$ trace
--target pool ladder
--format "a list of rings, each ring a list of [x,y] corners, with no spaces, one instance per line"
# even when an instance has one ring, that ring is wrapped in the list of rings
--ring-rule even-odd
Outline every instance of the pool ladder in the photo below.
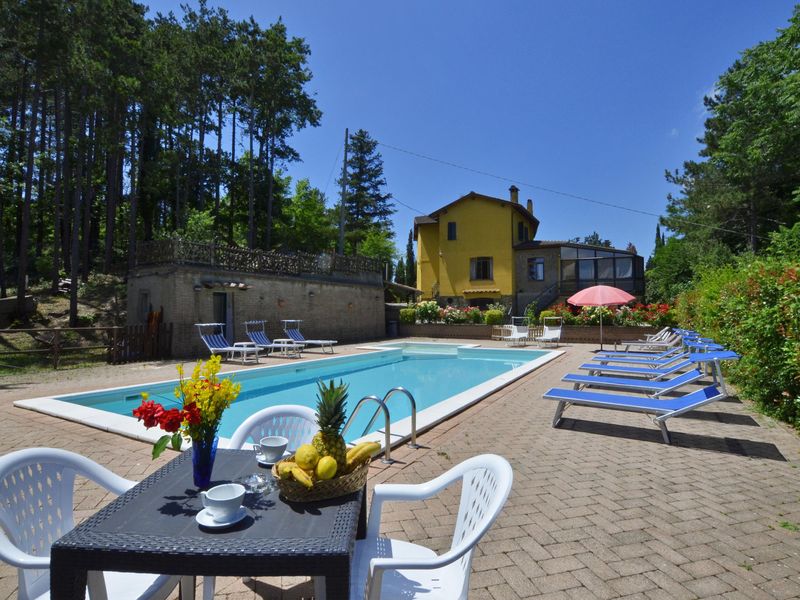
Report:
[[[416,402],[412,394],[404,388],[399,386],[393,388],[387,392],[383,399],[381,399],[374,395],[369,395],[362,398],[357,404],[353,412],[342,430],[342,435],[344,435],[363,406],[368,402],[376,402],[378,406],[369,422],[362,432],[362,436],[366,434],[374,424],[378,417],[379,413],[383,413],[385,422],[384,433],[385,437],[383,463],[390,464],[394,462],[391,456],[391,422],[390,413],[387,404],[388,399],[397,393],[405,394],[410,404],[411,410],[411,436],[408,446],[412,448],[417,448],[419,447],[416,441]]]

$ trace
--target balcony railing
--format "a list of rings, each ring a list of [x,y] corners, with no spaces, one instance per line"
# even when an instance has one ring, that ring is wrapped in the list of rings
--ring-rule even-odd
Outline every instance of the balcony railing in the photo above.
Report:
[[[383,266],[380,260],[357,255],[313,254],[302,252],[288,253],[247,249],[215,244],[198,243],[177,238],[143,242],[137,245],[136,266],[145,266],[163,264],[172,264],[206,266],[226,270],[253,273],[270,273],[291,275],[308,274],[329,275],[333,273],[383,273]]]

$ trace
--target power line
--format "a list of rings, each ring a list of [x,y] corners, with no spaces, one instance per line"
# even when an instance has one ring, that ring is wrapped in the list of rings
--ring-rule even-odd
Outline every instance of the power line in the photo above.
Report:
[[[341,146],[337,150],[337,154],[335,159],[330,170],[328,178],[323,193],[323,197],[326,197],[328,188],[334,171],[338,162],[339,157],[341,153]]]
[[[477,169],[469,167],[453,162],[433,157],[413,151],[405,149],[382,142],[378,142],[378,144],[390,149],[423,159],[492,178],[537,190],[598,205],[643,215],[659,218],[663,215],[652,212],[598,200],[575,194],[561,191]],[[677,217],[672,217],[676,220],[686,224],[693,225],[727,233],[749,237],[749,234],[739,231],[719,227]],[[424,214],[423,212],[398,201],[402,205]],[[759,239],[767,239],[762,236],[753,236]]]

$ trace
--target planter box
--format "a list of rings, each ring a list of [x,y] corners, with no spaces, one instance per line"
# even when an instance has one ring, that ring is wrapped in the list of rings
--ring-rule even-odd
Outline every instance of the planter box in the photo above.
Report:
[[[622,341],[635,340],[646,337],[646,335],[657,333],[661,328],[647,327],[621,326],[603,326],[603,341],[604,345],[618,343]],[[564,326],[562,329],[561,342],[566,343],[600,343],[600,330],[599,326],[591,326],[587,327],[577,326]]]
[[[399,337],[408,337],[458,338],[465,339],[491,339],[494,326],[479,324],[443,324],[439,323],[421,324],[411,324],[399,323]],[[618,342],[643,338],[647,335],[655,333],[660,329],[650,327],[635,327],[603,326],[603,344],[613,344]],[[562,327],[561,343],[587,343],[600,344],[600,326],[583,327],[571,326]]]

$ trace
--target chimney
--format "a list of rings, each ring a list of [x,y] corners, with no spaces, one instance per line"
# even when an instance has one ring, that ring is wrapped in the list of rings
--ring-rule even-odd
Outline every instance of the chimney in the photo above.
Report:
[[[514,185],[512,185],[509,189],[511,202],[518,204],[519,201],[518,196],[519,189]]]
[[[532,215],[533,213],[533,203],[532,199],[528,199],[527,202],[527,209]]]

